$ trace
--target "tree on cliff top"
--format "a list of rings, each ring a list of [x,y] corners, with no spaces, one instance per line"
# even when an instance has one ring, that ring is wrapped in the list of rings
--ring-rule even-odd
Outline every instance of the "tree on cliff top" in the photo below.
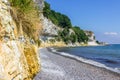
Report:
[[[62,28],[64,29],[58,32],[58,36],[57,39],[60,40],[64,41],[66,44],[71,43],[80,42],[78,43],[83,42],[87,42],[88,40],[88,38],[82,29],[79,29],[81,28],[77,26],[73,27],[72,26],[72,24],[68,16],[65,15],[58,12],[56,12],[53,10],[51,10],[50,5],[50,3],[49,5],[46,1],[45,4],[45,6],[43,10],[43,15],[47,18],[51,20],[54,24],[61,27]],[[69,29],[72,28],[73,29],[74,33],[71,33],[71,35]]]
[[[50,5],[50,3],[49,5],[46,1],[45,4],[45,6],[43,10],[43,14],[46,18],[50,19],[53,23],[63,28],[71,28],[72,26],[71,22],[68,16],[65,15],[58,12],[56,12],[53,10],[51,10]]]
[[[71,29],[73,29],[77,37],[77,42],[80,42],[78,43],[83,42],[87,42],[88,41],[88,37],[82,29],[79,28],[81,27],[75,26]]]

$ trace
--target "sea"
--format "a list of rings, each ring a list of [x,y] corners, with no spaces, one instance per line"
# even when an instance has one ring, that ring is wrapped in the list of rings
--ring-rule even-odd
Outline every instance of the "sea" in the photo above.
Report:
[[[90,64],[95,66],[104,68],[115,72],[120,73],[120,44],[109,44],[111,45],[101,46],[95,46],[79,47],[73,47],[67,48],[69,47],[57,48],[52,48],[52,51],[62,55],[65,56],[70,57],[70,58],[78,60],[85,63]]]

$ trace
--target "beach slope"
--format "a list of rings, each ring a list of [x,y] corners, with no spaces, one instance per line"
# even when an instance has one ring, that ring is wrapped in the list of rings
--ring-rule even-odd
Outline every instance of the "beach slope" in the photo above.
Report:
[[[105,69],[100,68],[87,64],[86,64],[82,62],[71,59],[57,54],[55,54],[47,50],[47,48],[42,48],[44,49],[40,49],[39,53],[40,51],[41,63],[42,67],[41,72],[38,73],[34,79],[35,80],[120,80],[120,75],[112,72]]]

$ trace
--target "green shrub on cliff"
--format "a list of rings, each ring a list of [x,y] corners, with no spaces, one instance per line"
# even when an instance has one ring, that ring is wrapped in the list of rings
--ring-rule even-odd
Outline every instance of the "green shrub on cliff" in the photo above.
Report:
[[[78,43],[83,42],[87,42],[88,40],[88,36],[86,36],[86,35],[82,29],[79,28],[81,27],[76,26],[72,28],[74,31],[77,37],[77,42],[80,42]]]
[[[21,11],[25,12],[29,11],[33,9],[33,4],[34,6],[33,1],[34,0],[9,0],[11,4],[11,6],[13,6],[20,9]]]
[[[50,4],[49,4],[46,2],[44,3],[45,7],[43,9],[43,15],[48,18],[51,11],[50,8]]]
[[[61,38],[63,42],[64,41],[66,44],[70,43],[70,38],[69,33],[69,29],[65,28],[63,31],[59,31],[58,36],[58,38]]]
[[[43,15],[47,18],[51,20],[54,24],[61,27],[62,28],[64,29],[58,32],[58,36],[56,38],[57,41],[60,41],[61,40],[65,42],[66,44],[71,43],[80,42],[78,43],[83,42],[87,42],[88,40],[88,38],[82,29],[81,30],[78,26],[72,27],[72,24],[68,16],[65,15],[58,12],[56,12],[53,10],[51,10],[50,5],[50,3],[49,5],[46,1],[45,4],[45,6],[43,10]],[[71,29],[75,32],[73,33],[71,33],[71,35],[69,29]]]
[[[73,43],[77,42],[77,38],[78,38],[76,34],[72,33],[71,32],[70,39],[72,43]]]
[[[53,10],[51,10],[50,6],[51,5],[46,2],[45,3],[45,6],[43,10],[43,15],[49,19],[55,24],[63,28],[71,28],[72,26],[71,22],[68,16],[65,15],[58,12],[56,12]]]
[[[73,34],[73,31],[70,35],[69,29],[66,29],[66,27],[63,31],[59,31],[58,34],[57,40],[58,38],[60,41],[60,39],[66,43],[66,44],[70,43],[74,43],[79,42],[79,43],[84,42],[86,43],[88,41],[88,37],[86,35],[83,30],[82,30],[78,27],[74,27],[72,28],[74,32]]]

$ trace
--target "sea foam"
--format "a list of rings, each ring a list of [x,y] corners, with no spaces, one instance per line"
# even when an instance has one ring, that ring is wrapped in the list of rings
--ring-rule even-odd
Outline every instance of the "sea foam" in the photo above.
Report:
[[[95,60],[86,59],[82,57],[77,56],[69,54],[70,53],[60,52],[59,52],[53,48],[50,48],[52,52],[56,53],[60,55],[74,59],[78,61],[84,62],[84,63],[92,65],[97,67],[106,69],[113,72],[118,73],[120,74],[120,68],[113,68],[109,67],[104,64],[94,61]]]

